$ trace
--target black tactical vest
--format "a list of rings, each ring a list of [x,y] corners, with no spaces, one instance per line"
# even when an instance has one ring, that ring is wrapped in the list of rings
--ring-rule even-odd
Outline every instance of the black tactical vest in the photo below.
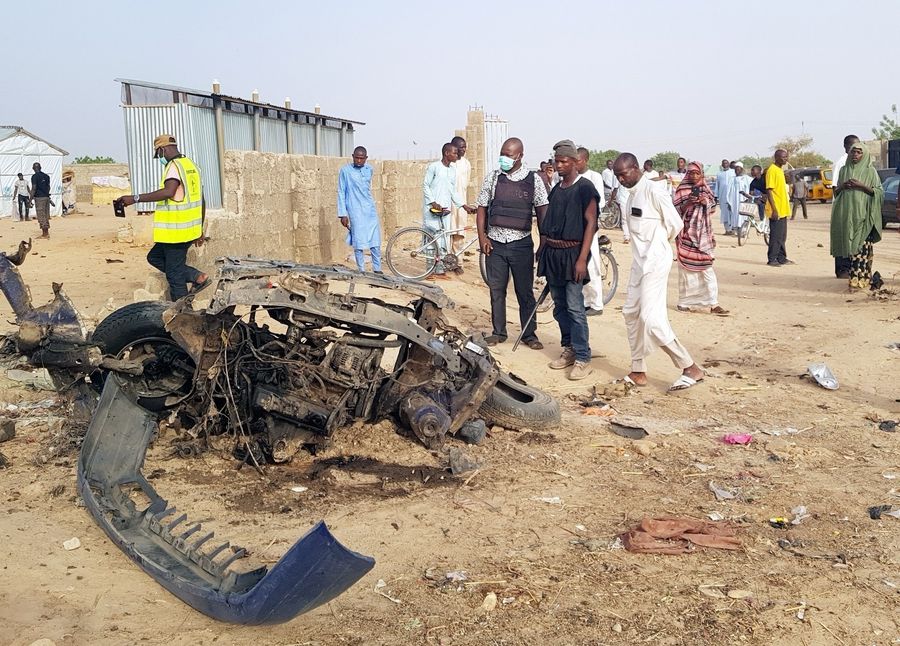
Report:
[[[532,226],[534,190],[534,172],[530,171],[522,181],[510,181],[505,173],[499,173],[494,191],[494,195],[489,206],[489,225],[527,231],[531,230]]]

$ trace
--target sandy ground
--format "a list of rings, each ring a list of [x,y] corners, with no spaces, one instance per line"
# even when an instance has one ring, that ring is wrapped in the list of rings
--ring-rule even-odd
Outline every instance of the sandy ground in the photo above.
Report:
[[[272,563],[317,520],[324,519],[344,545],[377,558],[376,568],[336,601],[282,626],[249,628],[220,624],[192,610],[158,586],[110,543],[75,499],[73,454],[36,467],[34,459],[47,451],[49,420],[40,418],[0,448],[12,464],[0,473],[0,644],[27,645],[42,637],[60,644],[692,644],[900,644],[900,519],[870,520],[867,506],[900,503],[900,434],[881,431],[872,419],[900,417],[899,353],[884,346],[900,340],[900,302],[895,295],[849,294],[846,282],[833,278],[828,250],[828,207],[815,205],[808,220],[791,222],[788,240],[794,266],[768,269],[761,237],[738,249],[734,238],[720,237],[716,267],[727,318],[670,311],[677,333],[710,375],[701,386],[673,396],[664,392],[678,372],[661,352],[650,358],[651,384],[612,401],[616,410],[658,431],[643,452],[610,431],[605,418],[585,415],[571,399],[626,373],[629,365],[619,291],[605,315],[590,320],[596,377],[575,385],[545,366],[560,350],[550,315],[542,315],[539,333],[547,347],[542,353],[501,344],[495,354],[506,369],[548,389],[564,402],[564,424],[552,433],[496,431],[470,452],[485,465],[468,483],[441,471],[441,457],[396,434],[389,423],[343,429],[329,453],[268,469],[264,477],[210,452],[192,460],[170,459],[165,437],[153,448],[146,467],[160,493],[250,550],[254,562]],[[54,222],[51,241],[39,241],[22,269],[37,303],[49,298],[51,280],[60,280],[89,317],[127,303],[146,280],[145,247],[112,243],[118,224],[106,208]],[[686,515],[702,518],[714,511],[736,524],[743,551],[701,550],[684,556],[647,556],[616,549],[615,537],[646,515]],[[463,328],[486,329],[488,298],[474,268],[446,287],[459,306],[448,317]],[[876,248],[876,264],[891,290],[900,291],[900,236],[892,228]],[[826,361],[841,382],[839,391],[827,391],[801,377],[809,362]],[[45,399],[49,394],[28,391],[0,376],[0,405]],[[789,529],[772,528],[767,520],[805,504],[811,516]],[[0,245],[10,250],[33,226],[1,220]],[[625,284],[631,258],[617,233],[614,248]],[[740,431],[754,434],[747,447],[725,445],[722,434]],[[740,492],[736,499],[717,503],[709,482]],[[495,592],[500,604],[490,613],[480,608],[487,593]],[[62,541],[78,536],[82,548],[66,552]],[[464,570],[467,580],[448,584],[444,575]],[[677,279],[673,270],[669,301],[673,307]],[[298,483],[309,488],[300,495],[289,489]],[[779,547],[779,539],[790,540],[794,551]],[[12,319],[4,302],[2,320]]]

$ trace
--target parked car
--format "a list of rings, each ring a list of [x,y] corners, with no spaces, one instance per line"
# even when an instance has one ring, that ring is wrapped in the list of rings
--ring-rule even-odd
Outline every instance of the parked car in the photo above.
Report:
[[[791,171],[792,178],[801,177],[808,186],[808,200],[813,201],[817,200],[824,203],[833,198],[832,183],[832,169],[812,168],[801,168]]]
[[[886,228],[889,223],[900,224],[900,219],[897,214],[898,196],[898,186],[900,186],[900,174],[897,174],[894,169],[884,169],[878,171],[884,190],[884,200],[882,206],[882,212],[883,228]]]

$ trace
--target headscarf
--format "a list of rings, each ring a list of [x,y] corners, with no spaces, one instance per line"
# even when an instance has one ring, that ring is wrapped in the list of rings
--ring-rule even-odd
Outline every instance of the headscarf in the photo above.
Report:
[[[837,186],[842,186],[844,182],[853,179],[865,186],[872,188],[875,194],[871,195],[859,190],[841,190],[834,199],[832,210],[831,227],[831,255],[837,257],[849,257],[858,253],[863,243],[867,241],[878,242],[881,238],[882,217],[881,211],[884,194],[882,184],[871,162],[870,154],[864,145],[857,143],[851,147],[850,152],[855,149],[862,151],[862,157],[857,163],[852,162],[849,153],[847,161],[840,170]]]
[[[685,177],[676,189],[673,201],[674,205],[681,215],[685,225],[679,237],[686,237],[689,245],[703,254],[711,255],[716,245],[710,219],[710,215],[715,205],[715,197],[706,182],[702,164],[696,161],[692,161],[687,165]],[[700,188],[699,199],[695,204],[688,201],[694,188]],[[697,170],[700,174],[699,180],[693,180],[687,172],[691,170]]]

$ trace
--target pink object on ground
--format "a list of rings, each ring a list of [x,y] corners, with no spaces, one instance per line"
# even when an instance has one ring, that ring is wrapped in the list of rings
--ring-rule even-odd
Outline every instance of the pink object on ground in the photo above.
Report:
[[[726,444],[735,445],[747,445],[752,441],[753,437],[750,433],[733,433],[724,435],[722,439]]]

